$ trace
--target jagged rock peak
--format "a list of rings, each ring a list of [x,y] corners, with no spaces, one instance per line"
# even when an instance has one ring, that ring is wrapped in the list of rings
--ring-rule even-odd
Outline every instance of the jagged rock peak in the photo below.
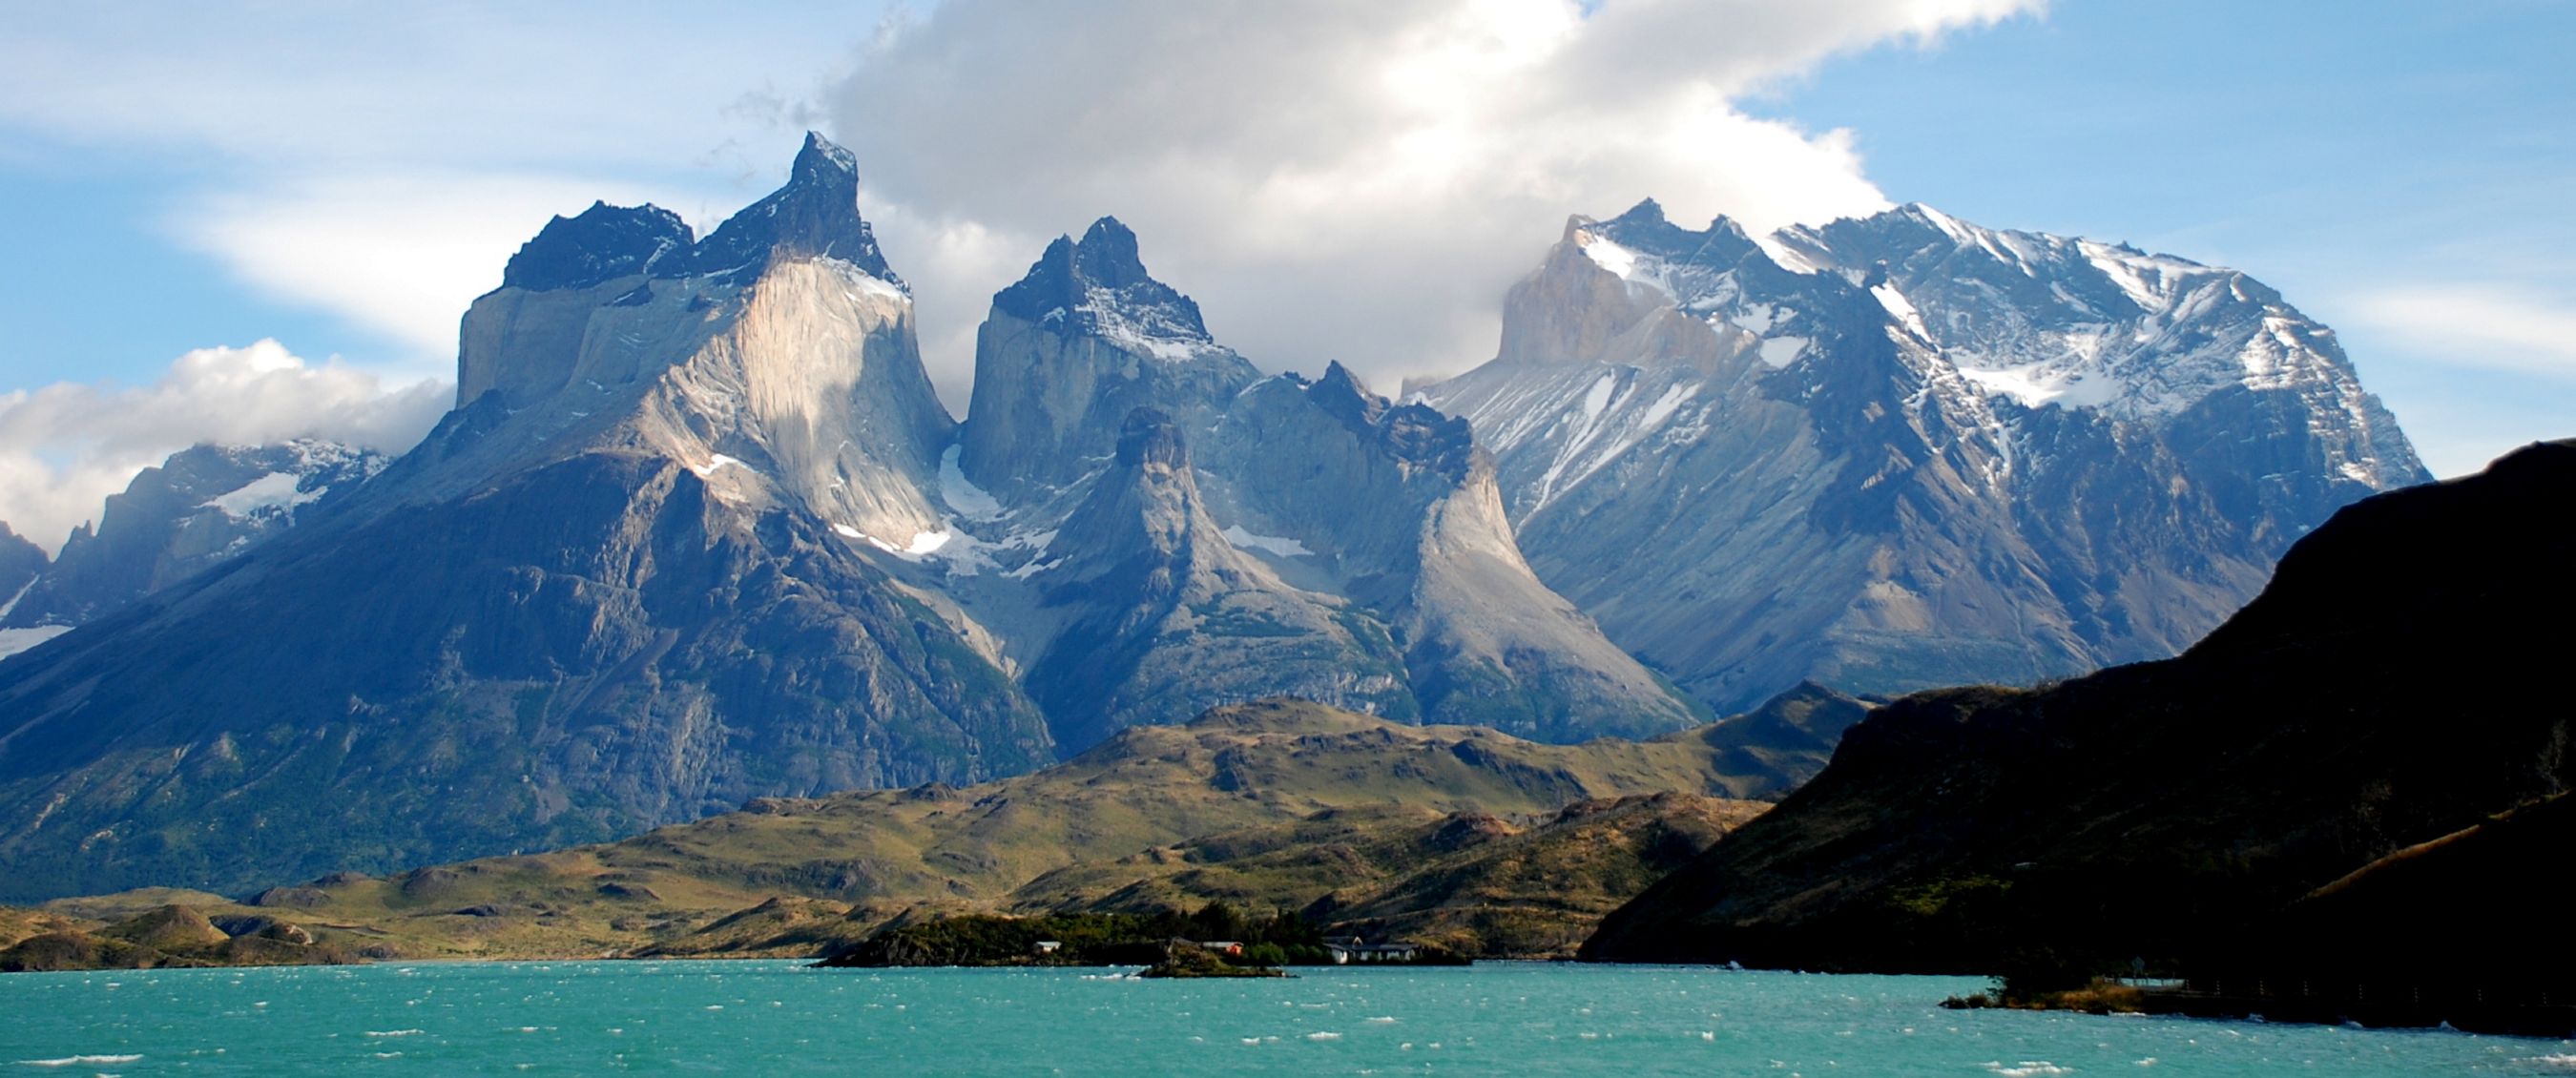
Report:
[[[1321,378],[1304,388],[1310,402],[1354,431],[1379,443],[1398,460],[1435,467],[1454,478],[1465,476],[1475,450],[1470,422],[1422,404],[1397,405],[1372,393],[1356,375],[1337,361],[1332,361]]]
[[[1075,248],[1075,266],[1083,277],[1104,287],[1123,288],[1152,279],[1141,260],[1137,238],[1132,230],[1112,216],[1104,216],[1093,223]]]
[[[790,169],[790,181],[770,195],[729,218],[691,252],[682,271],[689,275],[731,273],[763,266],[774,252],[839,259],[897,287],[909,289],[887,264],[870,227],[857,210],[858,177],[854,155],[811,131]]]
[[[589,287],[622,277],[651,272],[656,264],[674,251],[687,252],[694,240],[689,226],[673,212],[649,204],[633,207],[613,207],[602,201],[571,218],[555,216],[507,262],[502,287],[541,291]]]
[[[791,183],[846,185],[855,190],[858,169],[855,155],[845,148],[824,138],[818,133],[809,131],[798,155],[791,164]]]
[[[1649,196],[1607,223],[1632,227],[1669,226],[1669,220],[1659,202]]]
[[[1136,234],[1113,216],[1094,221],[1079,241],[1060,235],[1022,279],[996,295],[995,308],[1067,336],[1090,335],[1106,337],[1134,352],[1178,359],[1168,346],[1213,344],[1198,307],[1190,297],[1153,278],[1141,260]]]
[[[1372,394],[1361,380],[1338,361],[1331,361],[1322,377],[1306,388],[1307,395],[1317,406],[1353,428],[1373,427],[1385,409],[1387,401]]]
[[[1140,407],[1130,411],[1123,421],[1116,451],[1116,462],[1122,468],[1157,466],[1174,469],[1185,468],[1188,464],[1188,450],[1179,425],[1169,413],[1151,407]]]
[[[1664,259],[1722,268],[1738,262],[1758,247],[1754,238],[1733,219],[1720,214],[1703,230],[1694,230],[1672,223],[1657,200],[1648,197],[1621,214],[1602,222],[1577,215],[1568,225],[1567,238],[1588,246],[1603,239]],[[1616,254],[1603,263],[1625,277]]]

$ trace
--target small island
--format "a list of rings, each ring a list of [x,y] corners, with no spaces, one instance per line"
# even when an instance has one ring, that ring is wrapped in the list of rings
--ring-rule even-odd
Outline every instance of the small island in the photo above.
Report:
[[[1237,965],[1227,959],[1239,956],[1239,947],[1232,956],[1223,947],[1186,940],[1176,939],[1168,942],[1164,959],[1138,973],[1140,977],[1154,979],[1291,977],[1287,971],[1275,965]]]

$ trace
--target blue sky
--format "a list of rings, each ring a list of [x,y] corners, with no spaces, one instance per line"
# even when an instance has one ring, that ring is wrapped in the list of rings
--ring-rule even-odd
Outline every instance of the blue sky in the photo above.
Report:
[[[892,52],[881,6],[783,0],[713,13],[680,3],[422,3],[402,12],[301,1],[137,19],[102,6],[51,13],[0,44],[0,199],[17,210],[0,273],[0,392],[42,388],[111,418],[138,394],[185,395],[172,361],[195,351],[267,371],[243,349],[273,337],[332,402],[447,375],[454,318],[544,218],[604,198],[667,204],[703,228],[774,183],[805,126],[851,142],[880,186],[871,214],[921,299],[925,347],[954,408],[982,297],[1017,274],[1050,236],[1111,212],[1140,225],[1150,263],[1199,296],[1217,330],[1268,366],[1305,370],[1335,355],[1380,378],[1463,368],[1490,354],[1501,287],[1553,239],[1566,212],[1611,213],[1650,193],[1683,216],[1722,211],[1761,223],[1918,200],[1984,225],[2096,236],[2248,270],[2332,326],[2438,474],[2457,474],[2531,438],[2576,435],[2576,182],[2576,80],[2559,51],[2576,37],[2576,4],[2539,2],[2282,4],[2001,0],[1825,0],[1793,5],[1568,5],[1548,0],[1423,0],[1396,7],[1489,43],[1462,56],[1351,17],[1344,28],[1276,4],[1235,17],[1270,24],[1173,29],[1168,7],[1103,3],[1063,26],[984,0],[911,8],[911,53]],[[188,430],[184,419],[113,439],[60,417],[20,432],[0,408],[0,515],[48,532]],[[1101,128],[1029,127],[1017,106],[1065,84],[1012,82],[1030,50],[1090,33],[1105,66],[1082,70]],[[1522,53],[1584,35],[1544,104],[1491,105],[1517,88]],[[1315,78],[1390,51],[1396,77],[1359,93]],[[1225,116],[1316,118],[1305,125],[1230,127]],[[1372,144],[1385,113],[1419,124]],[[1382,162],[1430,144],[1448,160]],[[279,404],[278,430],[316,421]]]

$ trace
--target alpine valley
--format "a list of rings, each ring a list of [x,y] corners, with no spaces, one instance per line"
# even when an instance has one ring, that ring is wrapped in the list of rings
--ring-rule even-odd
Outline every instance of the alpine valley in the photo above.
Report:
[[[1148,898],[1258,895],[1310,904],[1335,891],[1292,855],[1309,839],[1354,853],[1377,881],[1326,903],[1373,924],[1420,920],[1461,879],[1518,878],[1457,851],[1508,838],[1634,893],[1825,763],[1862,696],[1979,681],[2020,682],[2171,655],[2234,613],[2268,578],[2274,559],[2348,502],[2428,478],[2390,416],[2363,390],[2331,333],[2243,274],[2126,248],[1959,223],[1921,206],[1756,238],[1724,219],[1692,232],[1648,203],[1608,222],[1579,218],[1507,300],[1499,355],[1471,372],[1376,395],[1330,362],[1272,374],[1211,334],[1199,308],[1154,277],[1125,225],[1104,216],[995,295],[977,338],[972,404],[961,424],[930,387],[907,286],[860,215],[855,162],[810,136],[784,187],[698,237],[676,214],[598,205],[547,223],[463,316],[455,407],[415,449],[387,459],[312,442],[195,449],[145,473],[55,557],[0,536],[18,654],[0,662],[0,900],[38,900],[151,886],[239,895],[337,878],[316,902],[376,902],[380,875],[493,856],[615,842],[758,800],[846,796],[917,829],[923,813],[989,810],[1017,776],[1056,777],[1147,753],[1139,728],[1204,721],[1205,791],[1139,801],[1081,842],[1017,849],[991,836],[930,844],[948,852],[840,856],[847,877],[782,882],[776,893],[844,905],[959,888],[978,908],[1110,908]],[[1365,806],[1341,794],[1264,799],[1207,739],[1256,700],[1265,768],[1359,739],[1399,756],[1466,760],[1466,785]],[[1550,835],[1685,836],[1619,846],[1609,863],[1563,854]],[[757,897],[761,872],[718,871],[698,914]],[[1513,915],[1546,931],[1485,928],[1570,947],[1567,926],[1599,915]],[[841,801],[760,800],[762,814],[846,814]],[[1397,869],[1449,843],[1431,877]]]

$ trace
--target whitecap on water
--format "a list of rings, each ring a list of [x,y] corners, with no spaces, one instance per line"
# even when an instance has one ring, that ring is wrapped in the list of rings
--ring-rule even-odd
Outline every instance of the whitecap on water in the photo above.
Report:
[[[129,1063],[143,1059],[142,1054],[87,1054],[66,1057],[17,1061],[20,1065],[40,1067],[63,1067]]]
[[[1338,1040],[1343,1036],[1339,1032],[1318,1031],[1305,1035],[1306,1039],[1316,1041]]]

